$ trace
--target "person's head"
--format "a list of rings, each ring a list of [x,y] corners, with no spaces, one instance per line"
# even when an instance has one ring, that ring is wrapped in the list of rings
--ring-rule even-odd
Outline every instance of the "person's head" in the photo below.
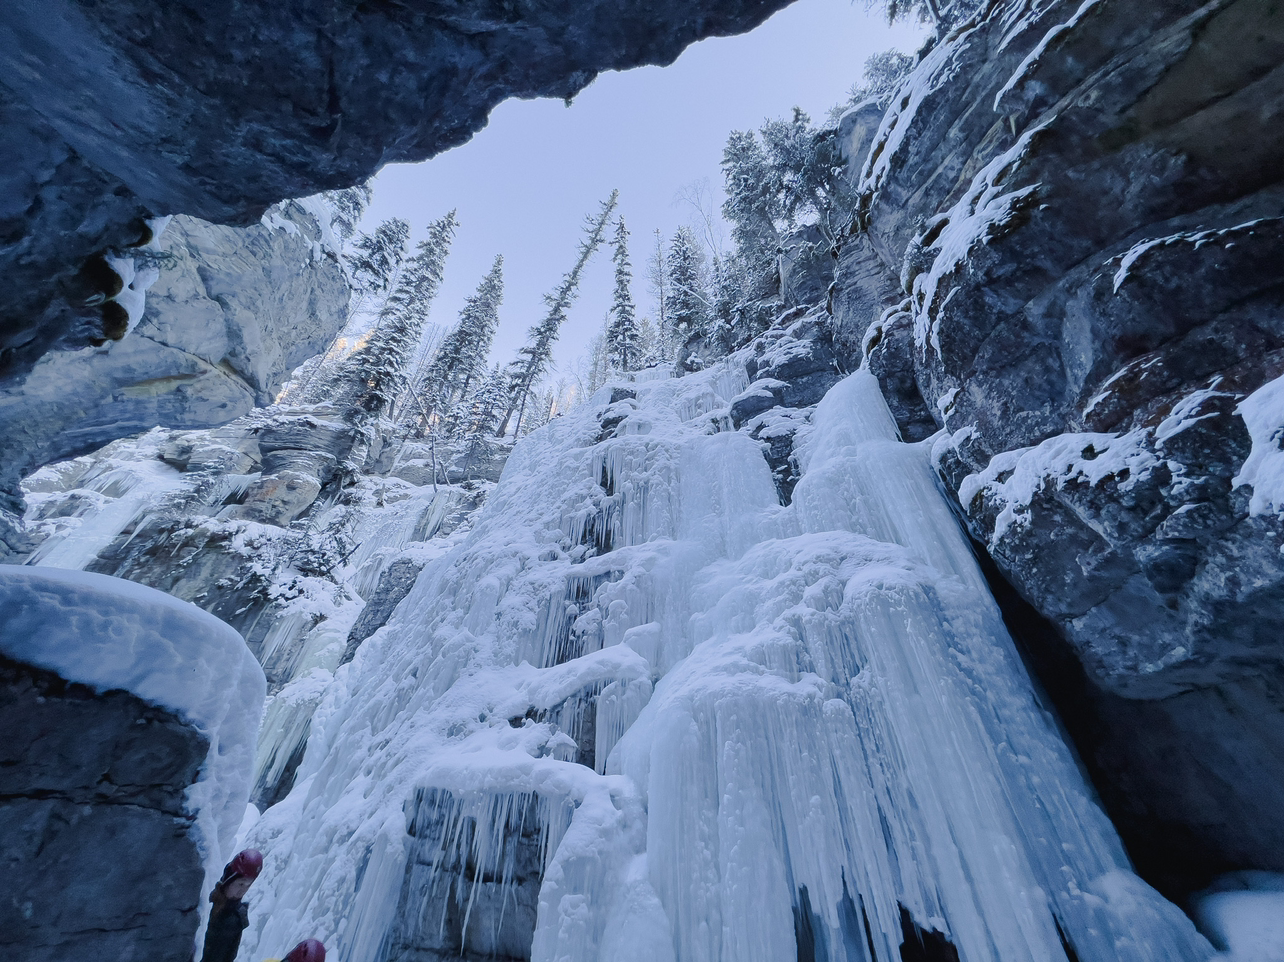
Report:
[[[262,854],[256,849],[248,849],[239,853],[227,865],[218,886],[224,897],[235,900],[242,899],[261,871],[263,862]]]
[[[324,945],[316,939],[306,939],[289,952],[282,962],[324,962],[326,953]]]

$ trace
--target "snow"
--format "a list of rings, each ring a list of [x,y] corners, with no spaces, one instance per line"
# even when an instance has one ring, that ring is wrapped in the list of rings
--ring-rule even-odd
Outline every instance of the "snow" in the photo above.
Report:
[[[864,370],[840,382],[818,406],[796,452],[803,472],[790,507],[781,506],[757,441],[726,426],[729,403],[748,387],[740,357],[691,376],[634,383],[638,396],[612,437],[598,441],[611,387],[519,442],[474,528],[431,558],[388,624],[364,643],[350,664],[298,681],[298,698],[318,701],[296,787],[247,836],[268,854],[244,951],[255,959],[308,936],[322,939],[341,961],[376,959],[453,897],[477,953],[498,933],[482,884],[498,886],[497,906],[511,904],[519,885],[504,838],[522,811],[538,823],[540,886],[531,960],[776,960],[796,957],[793,917],[805,889],[824,958],[839,962],[848,944],[865,945],[863,911],[879,958],[898,958],[903,904],[920,924],[946,932],[964,960],[1064,960],[1058,926],[1083,962],[1193,962],[1213,955],[1187,918],[1131,874],[1124,851],[1051,719],[1042,711],[966,540],[938,486],[927,445],[902,445],[873,376]],[[1089,478],[1098,469],[1079,452],[1039,454]],[[1106,460],[1132,458],[1121,439],[1100,435]]]
[[[1281,447],[1281,440],[1284,436],[1284,375],[1260,387],[1241,402],[1236,409],[1248,429],[1252,443],[1249,455],[1232,481],[1234,488],[1245,484],[1253,488],[1249,509],[1251,516],[1284,512],[1284,451]]]
[[[98,690],[126,690],[187,720],[209,740],[209,749],[198,780],[186,790],[185,806],[195,817],[195,836],[206,866],[203,892],[210,891],[233,852],[248,798],[256,735],[265,693],[264,673],[235,630],[193,605],[134,582],[83,572],[40,567],[0,565],[0,650],[8,658],[32,664]]]
[[[1179,244],[1191,244],[1196,249],[1242,231],[1252,232],[1252,228],[1263,221],[1257,219],[1227,228],[1175,233],[1170,235],[1139,241],[1118,258],[1119,266],[1113,278],[1113,293],[1117,293],[1128,278],[1132,275],[1134,266],[1151,250],[1161,247]]]
[[[312,261],[319,260],[328,253],[342,264],[342,240],[334,233],[333,226],[334,213],[324,196],[318,194],[286,201],[269,208],[261,218],[261,223],[270,229],[283,231],[292,236],[300,238],[309,245]],[[315,226],[317,239],[312,239],[302,230],[290,211],[290,205],[295,205],[310,217]]]
[[[156,457],[168,434],[160,428],[138,437],[115,442],[95,455],[43,467],[23,482],[28,507],[24,519],[41,543],[26,563],[58,568],[83,569],[122,532],[159,508],[165,497],[184,485],[179,472]],[[80,511],[68,513],[64,507],[71,501],[84,502]]]
[[[1119,490],[1124,491],[1133,486],[1161,461],[1146,445],[1152,433],[1142,428],[1122,435],[1103,433],[1066,433],[1049,439],[1036,446],[1016,449],[996,455],[984,470],[967,476],[960,485],[958,494],[961,504],[968,505],[981,493],[1001,505],[990,540],[991,545],[996,545],[1014,525],[1024,524],[1028,517],[1028,509],[1035,496],[1050,482],[1060,489],[1072,481],[1094,486],[1109,480],[1118,484]],[[1201,418],[1190,418],[1181,414],[1182,405],[1178,405],[1172,417],[1162,422],[1169,438]]]
[[[1257,871],[1251,871],[1224,878],[1208,890],[1194,897],[1195,914],[1204,929],[1227,950],[1221,958],[1228,962],[1284,962],[1284,875]]]
[[[1007,94],[1025,81],[1029,75],[1046,54],[1049,47],[1056,39],[1074,30],[1083,20],[1089,12],[1100,4],[1102,0],[1085,0],[1073,16],[1066,22],[1054,26],[1030,51],[1004,86],[994,97],[993,108],[996,112],[1000,111],[1002,102]]]

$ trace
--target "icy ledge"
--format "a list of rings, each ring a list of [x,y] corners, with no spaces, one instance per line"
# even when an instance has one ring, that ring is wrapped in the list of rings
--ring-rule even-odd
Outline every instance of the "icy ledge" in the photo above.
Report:
[[[186,792],[186,809],[196,817],[195,839],[204,860],[206,892],[214,885],[235,841],[248,798],[256,738],[267,686],[262,670],[235,629],[195,606],[156,590],[126,580],[71,570],[0,565],[0,655],[54,672],[68,680],[103,691],[124,690],[172,712],[193,725],[210,743],[198,780]]]

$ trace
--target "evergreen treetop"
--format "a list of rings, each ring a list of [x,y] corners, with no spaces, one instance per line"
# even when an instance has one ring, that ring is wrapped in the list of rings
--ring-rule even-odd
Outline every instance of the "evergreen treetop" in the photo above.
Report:
[[[674,344],[680,349],[690,338],[704,333],[709,312],[709,301],[706,283],[704,254],[693,232],[688,226],[678,227],[670,243],[667,260],[670,295],[668,299],[668,319]]]
[[[350,417],[374,416],[388,411],[406,386],[408,368],[418,348],[433,300],[442,282],[445,261],[457,226],[455,211],[451,212],[428,227],[428,237],[417,245],[415,254],[401,268],[395,285],[380,310],[374,330],[364,344],[348,358],[343,374],[352,392]]]
[[[608,221],[618,202],[618,191],[613,191],[608,200],[603,201],[597,218],[587,218],[584,227],[587,236],[580,244],[576,263],[558,286],[544,298],[547,310],[544,318],[529,331],[527,344],[518,350],[518,357],[507,367],[509,407],[498,429],[500,437],[505,433],[514,413],[518,416],[513,433],[519,433],[527,404],[535,387],[548,371],[552,361],[552,350],[568,311],[577,294],[583,270],[593,254],[602,243]]]
[[[627,244],[629,233],[621,216],[617,222],[613,243],[613,258],[615,270],[615,285],[606,338],[607,357],[610,363],[624,373],[634,370],[639,366],[638,333],[636,311],[631,292],[632,275]]]
[[[444,339],[423,376],[420,394],[426,398],[428,413],[465,397],[483,374],[499,321],[498,310],[503,298],[503,257],[497,255],[489,272],[482,280],[475,292],[467,298],[459,316],[459,323]]]

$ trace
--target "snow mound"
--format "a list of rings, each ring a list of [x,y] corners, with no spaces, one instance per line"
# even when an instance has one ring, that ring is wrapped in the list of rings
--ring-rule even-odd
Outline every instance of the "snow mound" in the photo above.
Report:
[[[235,629],[191,604],[131,581],[73,570],[5,565],[0,566],[0,653],[101,691],[126,690],[191,722],[209,741],[208,755],[197,782],[188,789],[185,806],[196,818],[196,840],[205,861],[205,892],[216,883],[237,838],[249,792],[256,737],[266,689],[264,674]]]

